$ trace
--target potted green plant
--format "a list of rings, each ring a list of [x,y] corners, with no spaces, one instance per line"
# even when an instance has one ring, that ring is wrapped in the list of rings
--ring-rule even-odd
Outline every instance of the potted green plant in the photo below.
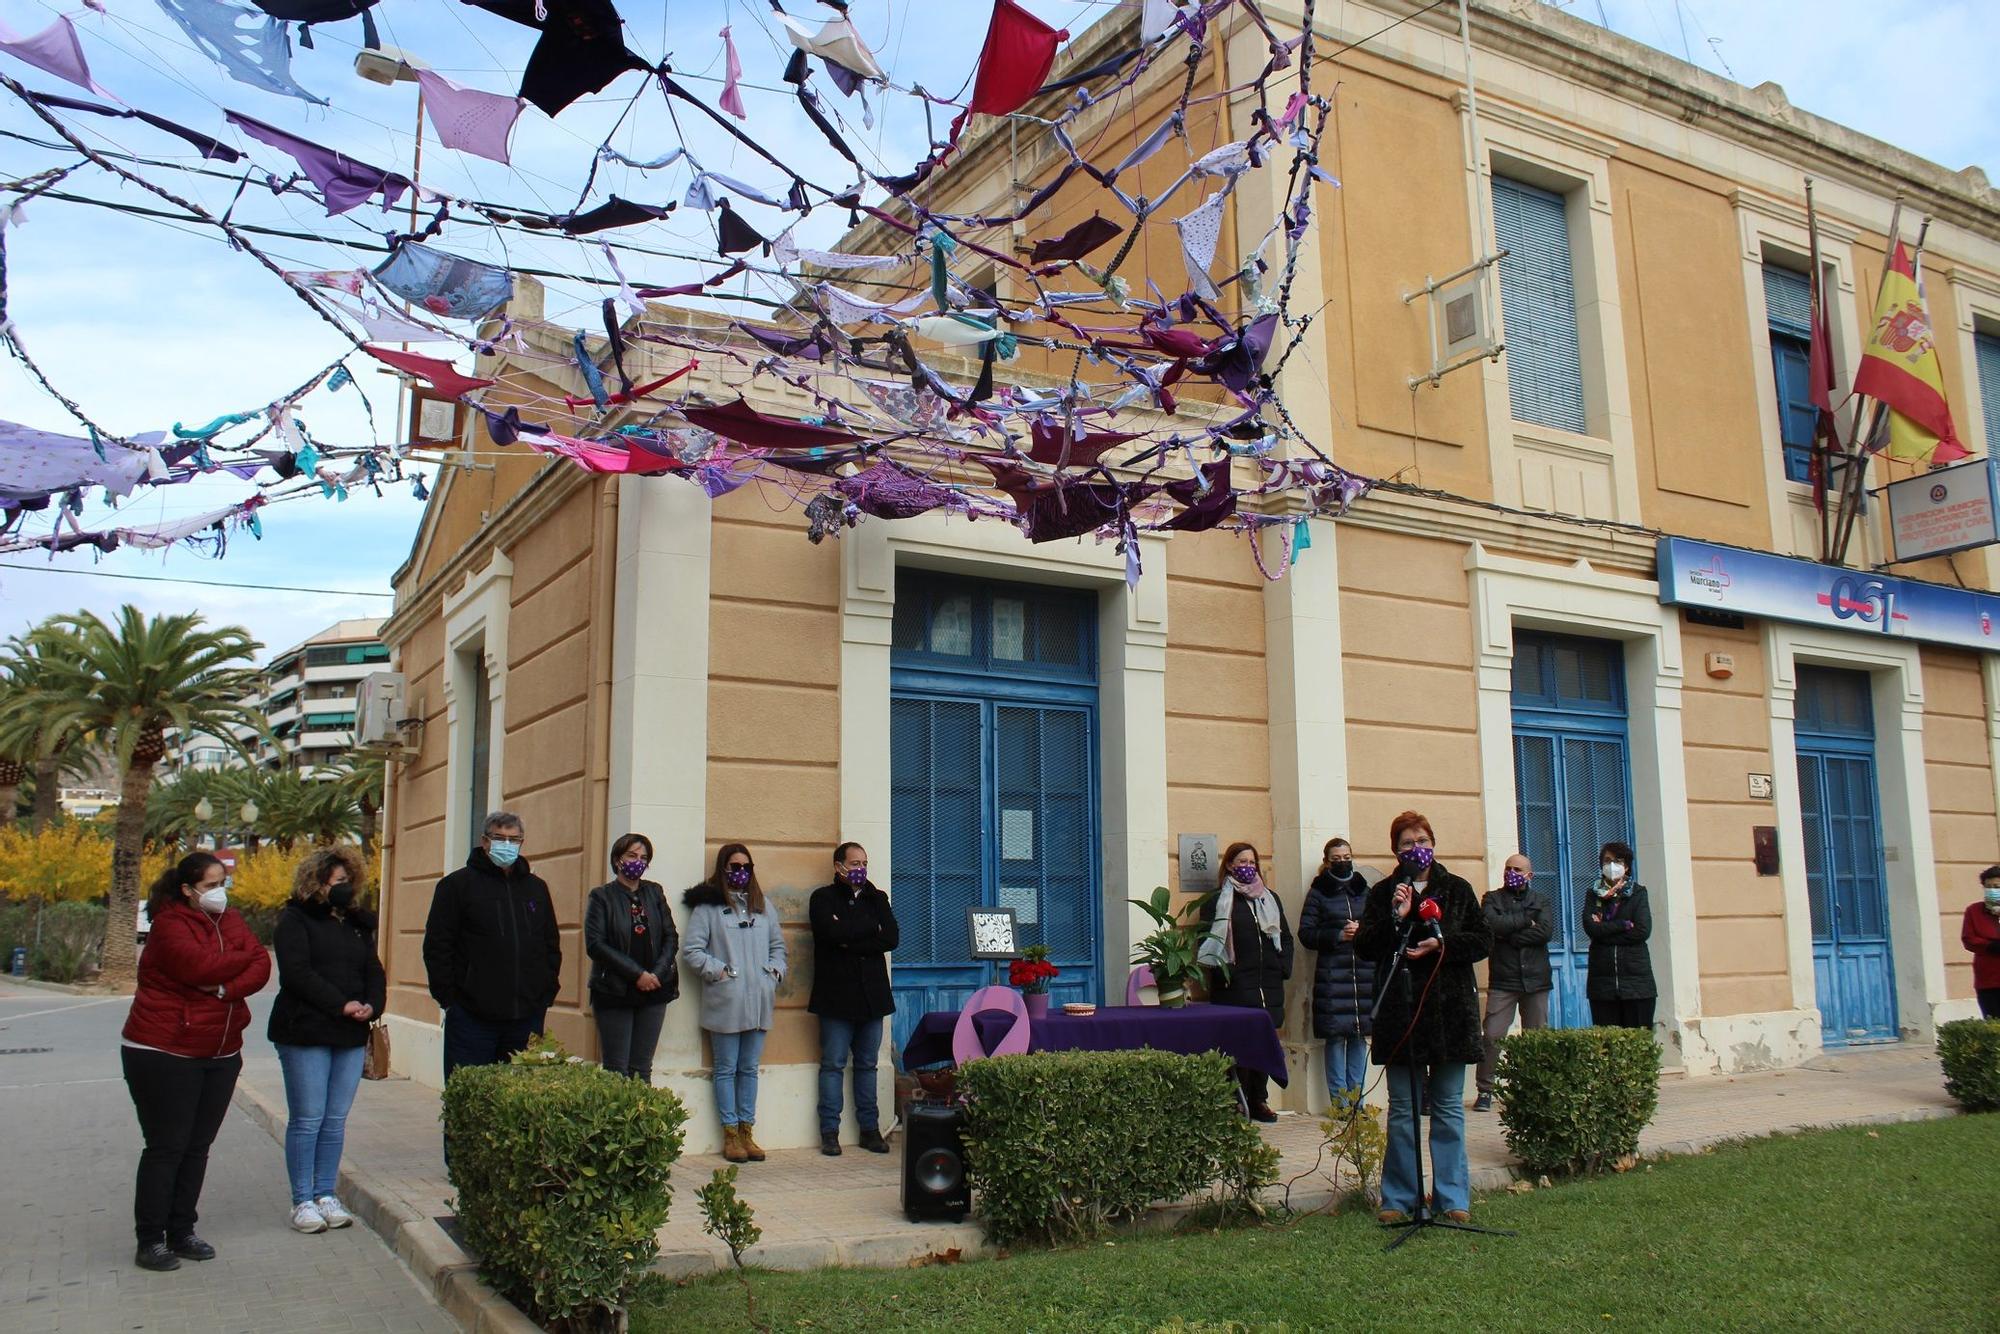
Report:
[[[1162,1007],[1177,1008],[1187,1004],[1188,981],[1199,976],[1197,953],[1203,931],[1202,917],[1204,906],[1213,896],[1199,896],[1174,909],[1169,889],[1160,885],[1149,898],[1128,900],[1154,920],[1155,930],[1134,943],[1130,962],[1134,966],[1146,966],[1152,973]]]

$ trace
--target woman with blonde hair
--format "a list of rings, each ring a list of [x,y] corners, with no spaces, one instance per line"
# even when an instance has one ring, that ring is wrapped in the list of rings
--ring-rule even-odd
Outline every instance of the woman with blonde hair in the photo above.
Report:
[[[374,945],[375,915],[356,903],[365,869],[354,849],[328,846],[308,853],[296,867],[292,897],[280,915],[272,936],[280,983],[267,1032],[279,1055],[288,1109],[285,1155],[293,1202],[292,1228],[314,1234],[354,1222],[335,1195],[346,1122],[361,1077],[369,1028],[385,1007],[386,978]]]

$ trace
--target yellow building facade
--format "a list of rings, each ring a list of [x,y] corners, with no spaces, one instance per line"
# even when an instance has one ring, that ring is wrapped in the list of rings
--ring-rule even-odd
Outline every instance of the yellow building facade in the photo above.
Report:
[[[1931,219],[1923,270],[1948,388],[1966,443],[1988,449],[1980,365],[2000,327],[2000,209],[1982,174],[1947,170],[1792,108],[1775,85],[1748,90],[1541,5],[1472,5],[1473,88],[1452,11],[1381,0],[1318,9],[1321,53],[1405,22],[1315,68],[1314,89],[1333,99],[1312,241],[1293,279],[1291,310],[1315,316],[1277,383],[1297,426],[1352,471],[1391,480],[1292,553],[1224,531],[1145,537],[1136,588],[1113,545],[1088,538],[1031,545],[1012,527],[933,515],[861,526],[815,546],[798,511],[749,486],[715,500],[678,478],[597,478],[517,449],[451,474],[435,491],[384,630],[421,727],[386,801],[384,940],[398,1063],[427,1083],[439,1079],[439,1031],[419,955],[432,884],[467,856],[480,810],[518,810],[565,927],[564,986],[550,1028],[577,1052],[594,1051],[579,921],[617,834],[646,833],[674,904],[726,841],[746,842],[785,923],[793,967],[764,1059],[760,1139],[811,1144],[817,1049],[804,904],[841,840],[860,840],[905,923],[898,1006],[944,1004],[966,978],[959,900],[1027,904],[1082,950],[1064,985],[1117,1004],[1141,918],[1125,902],[1178,879],[1181,834],[1253,841],[1294,922],[1327,838],[1351,838],[1363,865],[1387,867],[1390,817],[1415,807],[1435,824],[1440,860],[1484,889],[1524,845],[1572,923],[1602,840],[1630,840],[1653,901],[1658,1030],[1669,1066],[1702,1075],[1798,1062],[1842,1041],[1918,1040],[1974,1007],[1957,918],[2000,851],[2000,655],[1974,647],[1720,599],[1699,607],[1662,582],[1666,537],[1807,579],[1820,542],[1810,487],[1784,449],[1791,304],[1808,266],[1803,177],[1814,177],[1842,387],[1870,322],[1894,204]],[[1504,245],[1492,302],[1507,351],[1432,381],[1425,285]],[[1262,32],[1231,17],[1213,30],[1187,123],[1189,157],[1248,134],[1256,98],[1230,94],[1270,57]],[[1057,167],[1026,125],[973,134],[934,189],[941,211],[996,210]],[[939,837],[945,780],[917,762],[955,714],[992,756],[961,846],[983,879],[954,889],[912,841]],[[717,1144],[691,974],[668,1016],[655,1076],[691,1101],[693,1147]],[[1172,109],[1187,72],[1172,64],[1079,123],[1094,159],[1116,161]],[[1309,1027],[1311,952],[1301,950],[1284,1031],[1294,1070],[1286,1105],[1317,1109],[1325,1089]],[[483,360],[479,373],[549,393],[581,393],[561,336],[530,333],[530,351]],[[1008,787],[1009,739],[1031,713],[1044,748],[1075,719],[1073,772]],[[1283,187],[1254,172],[1234,197],[1220,251],[1242,257],[1271,226]],[[1039,898],[1010,883],[1011,843],[1063,821],[1075,865],[1038,870]],[[1976,590],[2000,587],[1991,548],[1896,568],[1888,577]],[[687,383],[725,403],[741,389],[765,412],[809,413],[810,399],[767,378],[741,387],[705,364]],[[1176,293],[1185,282],[1171,228],[1152,226],[1122,273]],[[1001,246],[1056,234],[1107,205],[1103,193],[1070,187]],[[1073,41],[1058,76],[1132,44],[1137,15],[1120,12]],[[1888,557],[1881,503],[1872,500],[1848,559],[1863,578]],[[1077,647],[1037,657],[1020,626],[1057,624]],[[1185,165],[1166,152],[1140,170],[1137,195]],[[1027,349],[1017,373],[1066,377],[1069,366]],[[650,375],[676,368],[683,354],[644,344]],[[1561,960],[1562,987],[1581,986],[1581,948]],[[716,321],[655,307],[648,321]],[[886,247],[865,227],[841,249]]]

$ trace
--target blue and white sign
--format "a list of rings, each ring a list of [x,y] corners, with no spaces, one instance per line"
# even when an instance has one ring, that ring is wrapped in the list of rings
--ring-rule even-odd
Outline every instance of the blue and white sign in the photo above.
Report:
[[[1988,651],[2000,651],[2000,596],[1669,536],[1658,543],[1658,578],[1661,602],[1756,617],[1796,622]]]

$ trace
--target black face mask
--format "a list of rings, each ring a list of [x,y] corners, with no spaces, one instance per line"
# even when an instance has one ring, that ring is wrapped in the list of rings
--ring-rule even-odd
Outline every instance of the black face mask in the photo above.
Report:
[[[356,893],[354,885],[350,882],[328,888],[327,900],[331,907],[340,910],[345,910],[353,905]]]
[[[1329,863],[1329,871],[1335,878],[1342,879],[1348,878],[1353,872],[1354,863],[1350,860],[1334,860]]]

